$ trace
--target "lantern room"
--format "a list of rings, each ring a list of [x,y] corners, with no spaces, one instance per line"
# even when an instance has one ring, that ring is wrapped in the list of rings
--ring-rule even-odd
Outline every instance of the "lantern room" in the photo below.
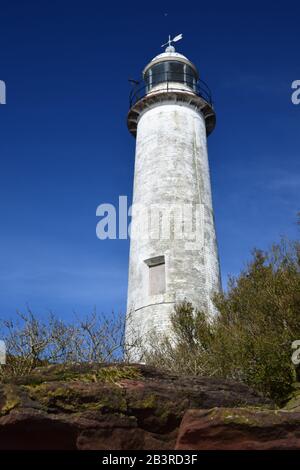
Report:
[[[171,46],[167,48],[165,52],[155,57],[145,68],[143,72],[143,77],[148,93],[155,87],[163,83],[179,83],[190,88],[194,91],[196,91],[196,86],[199,79],[199,75],[195,66],[184,56],[176,52],[174,48]]]

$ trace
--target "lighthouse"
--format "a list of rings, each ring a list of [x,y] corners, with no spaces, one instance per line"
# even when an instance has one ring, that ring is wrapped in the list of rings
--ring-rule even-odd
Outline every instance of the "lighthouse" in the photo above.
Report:
[[[170,317],[175,305],[185,300],[192,303],[195,308],[205,311],[210,317],[216,313],[211,296],[220,290],[220,271],[213,210],[207,146],[207,138],[214,130],[216,118],[209,89],[200,79],[196,66],[186,57],[175,50],[174,45],[183,35],[178,35],[173,40],[169,39],[164,52],[153,58],[144,68],[141,82],[136,82],[130,97],[130,106],[127,122],[129,131],[136,138],[130,249],[126,327],[126,342],[130,347],[138,339],[143,348],[151,347],[150,341],[154,334],[171,334]],[[141,352],[137,346],[133,355],[138,360]]]

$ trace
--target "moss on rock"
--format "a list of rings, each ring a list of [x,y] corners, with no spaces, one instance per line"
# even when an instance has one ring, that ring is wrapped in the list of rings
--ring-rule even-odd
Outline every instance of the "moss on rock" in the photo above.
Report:
[[[0,406],[0,415],[4,415],[8,414],[8,413],[19,405],[20,405],[21,401],[20,397],[18,393],[18,389],[14,386],[10,384],[7,384],[2,386],[2,394],[1,392],[2,398]]]
[[[300,383],[298,382],[296,382],[293,387],[293,390],[290,395],[284,406],[284,409],[289,410],[296,411],[300,411]]]

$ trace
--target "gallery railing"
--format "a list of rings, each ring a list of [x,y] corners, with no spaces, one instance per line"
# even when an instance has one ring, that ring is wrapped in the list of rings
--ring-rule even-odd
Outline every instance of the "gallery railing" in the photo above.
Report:
[[[201,80],[196,80],[194,76],[182,73],[170,72],[165,72],[161,74],[153,74],[141,82],[135,83],[135,84],[130,94],[129,103],[130,108],[134,105],[141,99],[147,95],[161,91],[191,91],[202,98],[212,106],[213,104],[211,92],[207,84]],[[181,84],[185,85],[185,88],[181,88],[176,84]]]

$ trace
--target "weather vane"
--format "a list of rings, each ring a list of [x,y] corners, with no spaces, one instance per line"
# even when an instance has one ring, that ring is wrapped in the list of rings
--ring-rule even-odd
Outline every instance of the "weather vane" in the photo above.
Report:
[[[182,39],[183,38],[183,34],[182,33],[176,36],[175,36],[172,40],[170,35],[169,34],[169,38],[167,42],[160,47],[162,47],[166,46],[171,47],[171,44],[176,42]]]

